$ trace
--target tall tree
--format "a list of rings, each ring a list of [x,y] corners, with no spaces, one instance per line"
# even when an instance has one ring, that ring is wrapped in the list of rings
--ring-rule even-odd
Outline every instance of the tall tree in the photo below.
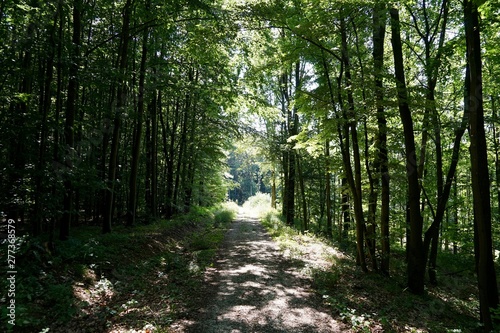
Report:
[[[103,233],[107,233],[111,232],[111,228],[115,202],[115,186],[117,170],[118,153],[120,136],[120,130],[124,109],[126,105],[127,92],[125,76],[127,71],[128,59],[129,52],[128,48],[130,37],[130,24],[132,9],[132,0],[127,0],[123,8],[123,17],[122,30],[120,36],[120,44],[118,52],[118,69],[120,76],[118,81],[117,98],[116,106],[114,112],[113,128],[111,149],[108,167],[108,186],[105,204],[105,212],[102,229]]]
[[[367,271],[364,249],[366,226],[363,208],[361,162],[357,128],[358,122],[356,118],[353,91],[352,87],[351,64],[348,49],[346,24],[343,15],[340,20],[340,24],[342,44],[342,61],[345,77],[345,84],[347,92],[347,105],[342,106],[343,110],[342,114],[346,123],[344,131],[347,138],[350,134],[352,145],[352,149],[354,165],[354,171],[350,163],[351,158],[348,152],[349,148],[347,142],[343,157],[346,176],[351,192],[354,209],[354,214],[356,222],[356,232],[358,252],[357,255],[358,261],[364,272]],[[373,244],[369,242],[369,250],[371,255],[372,263],[375,269],[377,266]],[[342,77],[338,77],[338,87],[339,101],[343,104],[343,99],[340,94],[341,88]]]
[[[468,104],[470,116],[469,121],[470,153],[473,200],[474,214],[475,248],[481,319],[487,332],[493,331],[493,322],[490,310],[498,308],[498,290],[492,250],[491,210],[489,177],[487,147],[485,131],[483,102],[482,71],[479,13],[477,2],[472,0],[464,0],[464,15],[467,49],[467,58],[470,69],[470,78],[468,94]]]
[[[400,28],[399,11],[395,8],[390,8],[391,22],[391,32],[397,90],[398,103],[400,116],[403,126],[405,147],[406,169],[408,188],[409,224],[407,227],[409,230],[409,239],[407,240],[408,258],[407,270],[408,286],[413,293],[420,294],[424,293],[425,260],[423,250],[422,232],[423,230],[423,221],[420,209],[420,189],[417,166],[413,121],[408,102],[408,93],[406,85]]]
[[[382,1],[377,1],[373,10],[373,53],[375,77],[374,80],[377,115],[378,137],[376,142],[378,150],[377,163],[379,165],[381,184],[381,207],[380,218],[381,240],[381,270],[383,274],[389,275],[390,269],[390,234],[389,230],[390,198],[390,188],[388,166],[387,131],[387,121],[384,108],[383,72],[384,64],[384,45],[386,26],[386,7]]]
[[[65,162],[68,172],[65,177],[64,185],[65,191],[64,195],[63,212],[60,222],[60,231],[59,238],[66,241],[69,237],[70,225],[72,219],[73,201],[73,186],[70,177],[70,170],[72,169],[76,151],[74,145],[74,131],[76,112],[76,104],[78,97],[78,73],[80,65],[81,28],[82,20],[81,22],[82,0],[74,0],[73,9],[73,27],[71,68],[70,66],[65,117],[65,126],[64,130],[65,144]]]
[[[145,91],[146,67],[148,52],[148,43],[149,29],[145,29],[142,38],[142,48],[139,75],[138,97],[137,106],[137,118],[132,146],[132,156],[129,186],[129,200],[127,214],[127,225],[130,226],[134,224],[136,219],[137,199],[138,195],[137,190],[137,178],[138,172],[142,138],[143,121],[143,117],[145,106]],[[149,0],[146,6],[146,10],[150,9]]]

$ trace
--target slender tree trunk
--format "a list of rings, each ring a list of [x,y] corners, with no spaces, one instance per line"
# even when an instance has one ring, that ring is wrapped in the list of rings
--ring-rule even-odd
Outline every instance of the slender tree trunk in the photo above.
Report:
[[[373,24],[374,28],[373,33],[373,53],[375,73],[375,94],[377,113],[378,137],[376,142],[378,150],[378,162],[380,170],[381,188],[381,207],[380,218],[381,240],[381,272],[387,276],[390,272],[390,236],[389,225],[390,209],[389,205],[390,197],[390,192],[388,166],[387,131],[387,122],[384,107],[383,75],[382,71],[384,63],[384,43],[386,27],[386,12],[387,10],[383,1],[378,1],[374,7]]]
[[[497,200],[497,209],[500,214],[500,132],[497,126],[498,120],[498,112],[496,102],[496,98],[493,96],[491,96],[491,104],[493,119],[493,141],[495,156],[495,177]]]
[[[457,199],[458,193],[457,184],[457,180],[455,180],[453,186],[453,190],[455,206],[454,211],[454,224],[453,226],[454,230],[453,249],[453,253],[455,256],[458,252],[457,238],[458,228],[459,223],[458,222],[458,217],[459,219],[458,212],[458,205],[456,205],[458,198]]]
[[[374,162],[370,163],[370,157],[369,148],[371,144],[368,134],[368,128],[367,124],[368,120],[363,118],[364,140],[364,155],[365,169],[369,184],[367,222],[364,227],[365,237],[366,243],[372,263],[372,267],[374,271],[378,271],[378,264],[376,256],[376,234],[377,226],[376,219],[379,184],[379,170],[380,168],[378,156],[374,157]],[[360,42],[355,21],[350,21],[353,28],[356,40],[355,44],[357,52],[357,57],[362,89],[361,87],[364,114],[368,114],[367,107],[368,103],[366,95],[366,86],[364,76],[365,72],[364,67],[364,62],[360,55],[361,53],[359,46]],[[348,82],[351,82],[351,73],[349,61],[346,65],[346,78],[348,78]],[[354,111],[354,100],[352,97],[352,89],[348,89],[348,97],[351,96],[349,102],[352,103],[350,108]],[[347,45],[345,45],[345,49],[347,50]]]
[[[178,199],[182,169],[182,163],[185,159],[185,156],[189,145],[188,140],[188,132],[189,126],[190,116],[195,117],[194,111],[196,108],[196,103],[193,104],[193,98],[192,93],[188,93],[185,95],[184,108],[184,116],[182,122],[181,134],[178,152],[176,174],[173,197],[173,202],[176,203]],[[196,71],[192,68],[189,69],[188,77],[191,84],[195,85],[198,80],[198,71]],[[194,126],[193,122],[190,123]]]
[[[154,104],[150,101],[148,104],[147,109],[148,111],[146,121],[145,143],[146,147],[146,160],[145,189],[145,193],[146,213],[148,218],[152,216],[151,179],[152,169],[152,160],[151,137],[151,125],[152,119],[151,114],[151,110]],[[152,99],[156,102],[156,91],[155,89],[154,94]]]
[[[377,210],[378,188],[379,178],[378,180],[379,166],[378,158],[375,158],[375,162],[373,164],[373,171],[369,161],[369,150],[370,142],[368,138],[368,131],[366,119],[363,122],[364,128],[365,150],[364,148],[365,160],[365,166],[368,177],[369,185],[367,226],[365,226],[365,231],[367,244],[372,262],[372,267],[374,271],[378,271],[378,265],[376,257],[376,214]]]
[[[287,171],[288,176],[287,181],[288,179],[288,184],[286,192],[286,196],[285,200],[287,201],[287,208],[285,218],[287,224],[293,227],[295,218],[295,192],[296,170],[296,159],[295,152],[292,147],[288,147],[288,173]]]
[[[61,165],[59,150],[60,140],[59,128],[60,118],[63,107],[63,79],[62,64],[63,38],[64,14],[62,8],[62,3],[58,3],[59,19],[58,39],[57,58],[57,86],[56,91],[55,112],[54,121],[57,126],[54,127],[53,134],[54,142],[52,154],[53,158],[53,166]],[[54,214],[50,219],[49,230],[49,248],[54,249],[54,244],[56,221],[60,218]],[[54,182],[51,187],[51,195],[56,198],[57,189],[56,182]]]
[[[198,121],[203,123],[205,119],[205,115],[202,113],[199,119],[196,114],[198,108],[197,103],[196,96],[194,99],[192,106],[192,112],[190,120],[189,131],[189,135],[187,140],[188,144],[185,156],[183,163],[183,167],[181,173],[183,181],[184,191],[184,211],[188,213],[191,207],[196,173],[196,168],[198,157],[195,151],[195,147],[196,133],[197,127],[196,125]],[[195,77],[198,78],[198,72]]]
[[[35,176],[35,192],[33,224],[33,235],[37,236],[41,234],[43,226],[42,205],[42,199],[45,192],[43,185],[43,176],[45,172],[47,141],[48,131],[47,120],[50,110],[52,102],[52,84],[54,73],[54,63],[56,47],[56,28],[58,24],[59,12],[61,9],[61,5],[59,5],[53,17],[54,22],[49,31],[49,52],[46,61],[45,75],[41,81],[40,94],[41,97],[40,104],[42,116],[40,134],[37,167],[37,173]]]
[[[490,310],[498,308],[498,290],[492,250],[491,210],[487,147],[484,123],[483,96],[482,91],[482,68],[480,34],[479,14],[476,2],[471,0],[464,0],[464,15],[467,46],[467,58],[470,69],[470,81],[468,103],[470,115],[469,124],[471,170],[473,197],[475,234],[477,242],[475,254],[477,263],[477,270],[481,320],[486,330],[490,332],[493,328],[493,321]]]
[[[354,175],[350,166],[350,156],[348,154],[344,156],[344,160],[349,160],[348,166],[346,169],[346,175],[351,191],[356,222],[356,229],[358,253],[358,259],[363,271],[367,271],[364,251],[365,233],[366,227],[363,209],[361,167],[361,161],[358,138],[357,127],[357,121],[355,117],[354,99],[351,87],[352,82],[350,68],[350,62],[347,45],[347,33],[344,19],[342,17],[341,22],[342,52],[342,58],[345,68],[346,87],[350,87],[347,90],[348,114],[344,116],[350,130],[352,144],[352,148],[354,164]],[[369,249],[374,267],[377,267],[374,248],[369,243]]]
[[[297,116],[294,109],[291,105],[291,93],[289,90],[289,73],[283,73],[280,78],[282,102],[282,111],[285,116],[285,124],[284,128],[285,132],[285,139],[287,142],[283,158],[284,177],[285,181],[284,188],[283,211],[287,225],[294,225],[295,213],[295,192],[296,170],[296,158],[294,148],[295,142],[288,142],[288,138],[289,138],[297,134],[298,124],[298,114]],[[298,71],[299,65],[297,62],[296,67],[296,87],[299,87],[299,77]]]
[[[425,148],[427,145],[427,129],[429,122],[433,124],[434,132],[434,143],[436,155],[436,177],[437,193],[436,198],[438,203],[437,208],[438,212],[433,212],[434,221],[431,226],[425,234],[424,243],[425,255],[426,261],[430,243],[431,249],[431,255],[429,263],[429,271],[430,283],[437,284],[435,271],[436,265],[437,252],[439,244],[439,232],[449,196],[449,190],[444,197],[444,179],[441,136],[440,118],[436,107],[435,92],[444,46],[448,17],[449,5],[447,0],[443,0],[441,4],[440,14],[435,22],[436,27],[440,25],[440,31],[436,55],[432,58],[431,51],[435,46],[433,42],[434,36],[437,32],[429,23],[429,18],[426,10],[424,10],[425,20],[425,28],[418,30],[425,46],[425,70],[427,83],[426,86],[426,98],[424,122],[425,140],[422,144],[423,151],[419,167],[419,177],[422,178],[424,173]],[[450,166],[451,173],[447,173],[451,180],[454,176],[454,172],[457,164]],[[462,121],[462,125],[456,134],[461,138],[464,132],[460,129],[465,125]],[[458,146],[453,147],[459,150],[460,139],[458,139]],[[419,25],[414,16],[415,25]],[[422,203],[422,212],[424,209],[424,203]],[[458,150],[456,157],[458,163]],[[457,144],[457,138],[454,143]]]
[[[167,174],[166,183],[166,218],[170,218],[174,214],[175,202],[174,187],[176,191],[179,185],[178,180],[180,176],[180,172],[179,167],[182,162],[182,156],[175,156],[175,151],[176,139],[178,135],[177,130],[180,120],[180,102],[177,98],[173,111],[172,120],[168,123],[168,117],[166,127],[169,131],[168,154],[166,158],[166,170]],[[182,133],[184,133],[187,124],[183,121],[182,126],[183,126]],[[177,157],[177,170],[174,170],[174,166]],[[176,184],[174,186],[174,172],[177,176],[175,180]],[[181,139],[179,145],[181,146],[185,144]],[[168,111],[171,108],[167,108]]]
[[[303,225],[303,232],[307,231],[309,228],[308,214],[307,203],[307,199],[305,193],[305,191],[304,178],[301,164],[301,160],[298,156],[297,161],[297,165],[300,190],[301,199],[302,203]]]
[[[325,176],[325,183],[326,189],[325,193],[326,207],[326,214],[327,218],[326,225],[326,235],[328,239],[331,239],[333,234],[332,208],[331,195],[331,184],[330,161],[330,144],[329,140],[326,140],[325,145],[325,159],[326,163],[325,168],[326,169]]]
[[[135,133],[132,146],[133,147],[129,185],[129,201],[127,213],[127,226],[131,226],[135,224],[137,205],[137,178],[139,166],[139,162],[142,143],[142,136],[145,93],[144,94],[145,87],[146,67],[146,63],[148,50],[147,46],[148,42],[149,29],[146,29],[143,34],[141,62],[140,67],[137,108],[137,119]]]
[[[295,193],[296,171],[296,153],[294,149],[295,141],[287,143],[287,152],[286,150],[287,158],[287,181],[285,194],[286,206],[285,219],[287,224],[293,226],[295,218]],[[291,92],[288,91],[289,87],[288,82],[288,74],[283,74],[282,79],[283,89],[285,93],[286,109],[286,125],[287,139],[297,134],[298,128],[298,116],[294,107],[291,106]],[[299,63],[296,64],[295,73],[296,88],[297,90],[300,84],[299,75]]]
[[[153,219],[156,219],[158,215],[158,162],[157,164],[158,156],[157,148],[158,146],[158,128],[157,115],[159,110],[161,113],[162,99],[162,94],[159,90],[156,97],[156,93],[153,98],[155,102],[153,103],[150,115],[151,115],[151,170],[151,195],[150,212]]]
[[[348,237],[348,233],[351,227],[350,208],[350,199],[347,181],[347,179],[344,175],[341,180],[341,193],[342,191],[341,200],[341,206],[343,226],[342,231],[342,239],[347,241]]]
[[[469,109],[465,102],[464,112],[461,124],[455,131],[455,136],[451,161],[445,184],[438,180],[438,204],[435,212],[434,221],[425,233],[424,242],[425,255],[426,259],[430,248],[428,273],[429,272],[430,283],[437,284],[436,270],[437,264],[437,256],[439,244],[439,230],[445,214],[447,204],[449,199],[457,168],[459,157],[461,142],[469,121]],[[442,172],[442,165],[440,149],[438,149],[437,156],[438,163],[437,168],[438,170],[437,177],[443,177]],[[466,68],[466,81],[469,79],[470,75],[469,67]],[[436,146],[440,140],[436,139]],[[440,137],[436,134],[436,138]]]
[[[82,0],[75,0],[73,8],[73,32],[72,43],[73,47],[72,52],[72,64],[70,68],[65,119],[65,127],[64,131],[65,137],[65,141],[66,159],[65,164],[68,170],[72,169],[72,161],[74,157],[74,125],[76,113],[76,102],[78,98],[78,75],[80,59],[81,31],[81,12]],[[64,186],[65,190],[63,204],[63,214],[60,223],[60,231],[59,238],[62,240],[67,240],[69,236],[73,205],[73,185],[67,174],[64,181]]]
[[[271,191],[271,207],[275,209],[276,209],[276,174],[275,170],[272,170],[272,174],[271,176],[272,180]]]
[[[287,110],[289,102],[288,89],[288,79],[287,74],[282,73],[279,78],[280,89],[281,99],[281,112],[282,118],[281,127],[282,143],[285,148],[282,152],[282,169],[283,173],[282,200],[282,216],[286,218],[289,207],[288,208],[289,199],[288,201],[289,181],[289,155],[286,143],[288,131],[287,120]]]
[[[408,94],[406,86],[400,29],[399,13],[397,9],[390,9],[391,19],[392,42],[394,57],[396,82],[398,91],[398,101],[401,121],[403,125],[405,141],[407,175],[409,196],[409,226],[408,259],[407,269],[408,285],[411,291],[416,294],[423,294],[424,290],[425,262],[422,237],[423,222],[420,210],[420,190],[417,166],[416,163],[416,153],[414,135],[413,122],[408,102]]]
[[[131,5],[131,0],[127,0],[124,7],[123,14],[123,24],[122,28],[119,52],[119,71],[121,76],[118,85],[116,110],[114,116],[112,142],[108,170],[108,190],[106,198],[105,213],[103,224],[103,233],[107,233],[111,232],[111,228],[115,201],[114,195],[117,170],[117,166],[121,119],[126,103],[126,85],[124,77],[127,69],[128,59],[128,46],[130,37],[129,34],[130,18],[132,10]]]

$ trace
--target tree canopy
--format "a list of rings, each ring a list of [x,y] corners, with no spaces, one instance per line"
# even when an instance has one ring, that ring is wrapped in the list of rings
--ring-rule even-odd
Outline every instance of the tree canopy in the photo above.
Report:
[[[356,261],[362,272],[375,271],[390,277],[392,248],[404,248],[406,256],[407,287],[416,294],[424,294],[426,284],[439,284],[438,254],[446,251],[461,255],[475,254],[482,322],[488,331],[494,327],[498,296],[494,259],[499,240],[497,221],[500,213],[500,137],[498,123],[500,50],[500,5],[493,1],[420,0],[395,2],[351,0],[187,1],[139,0],[5,1],[0,6],[0,128],[1,212],[6,221],[18,221],[24,232],[33,236],[49,235],[51,247],[55,239],[68,240],[79,225],[99,225],[103,233],[111,233],[114,226],[146,224],[189,212],[194,207],[207,207],[228,200],[241,204],[257,192],[270,193],[272,206],[280,210],[286,224],[305,232],[313,232],[343,244],[353,244]]]

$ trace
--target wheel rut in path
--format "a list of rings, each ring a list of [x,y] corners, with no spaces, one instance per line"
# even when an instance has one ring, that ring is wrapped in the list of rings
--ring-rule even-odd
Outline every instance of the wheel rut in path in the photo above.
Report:
[[[258,219],[240,214],[236,220],[232,223],[219,252],[213,268],[206,271],[204,298],[198,311],[190,315],[191,319],[173,326],[174,332],[198,332],[202,333],[243,332],[344,332],[349,331],[343,324],[336,321],[322,306],[320,298],[310,290],[311,281],[296,268],[297,264],[282,256],[276,243],[271,239]]]

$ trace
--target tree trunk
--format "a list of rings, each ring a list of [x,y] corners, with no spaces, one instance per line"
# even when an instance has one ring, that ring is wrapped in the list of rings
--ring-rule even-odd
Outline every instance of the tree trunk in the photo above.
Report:
[[[274,169],[272,172],[271,179],[272,177],[271,194],[271,207],[275,209],[276,209],[276,174]]]
[[[199,118],[196,116],[197,108],[197,101],[195,97],[194,99],[192,107],[192,112],[190,120],[189,131],[189,136],[187,140],[188,144],[186,150],[185,158],[183,158],[183,165],[181,173],[183,181],[184,191],[184,211],[187,212],[190,210],[192,199],[193,194],[196,169],[197,161],[198,157],[195,151],[196,129],[197,131],[196,122],[204,123],[205,114],[202,114]],[[195,77],[198,78],[198,72]]]
[[[123,24],[122,28],[119,52],[119,68],[120,77],[118,85],[116,111],[115,109],[114,116],[112,142],[108,170],[108,189],[105,206],[105,214],[103,224],[103,233],[107,233],[111,232],[111,227],[113,218],[114,204],[115,203],[114,196],[117,167],[118,153],[121,122],[122,114],[126,104],[126,85],[124,77],[127,69],[128,59],[128,46],[130,37],[129,34],[130,18],[132,10],[131,5],[131,0],[127,0],[124,7],[123,14]]]
[[[346,164],[346,175],[351,191],[354,209],[354,213],[356,221],[356,231],[359,263],[363,271],[367,271],[364,251],[365,233],[366,226],[363,209],[361,169],[361,161],[359,147],[357,128],[357,121],[355,115],[355,111],[354,100],[352,90],[352,84],[350,68],[350,62],[347,45],[347,33],[344,19],[342,17],[341,22],[342,52],[342,58],[345,68],[345,75],[347,91],[348,109],[348,114],[344,114],[344,121],[348,122],[348,126],[351,134],[353,158],[354,162],[354,175],[350,163],[350,154],[344,155],[344,164]],[[373,262],[374,267],[377,267],[374,248],[369,243],[369,249]],[[341,79],[339,82],[339,94],[341,90],[340,85]]]
[[[59,124],[60,117],[63,107],[63,85],[62,56],[63,46],[62,39],[63,41],[64,13],[62,9],[62,3],[58,3],[59,21],[58,37],[57,60],[57,81],[56,96],[54,120],[55,124]],[[59,150],[60,142],[59,126],[55,126],[53,133],[54,142],[52,154],[53,158],[53,166],[61,165]],[[54,214],[50,219],[49,230],[49,248],[54,248],[55,227],[59,217]],[[51,194],[54,198],[56,196],[57,188],[56,182],[53,182],[51,189]]]
[[[376,217],[378,193],[378,185],[379,181],[378,176],[379,169],[378,158],[375,158],[375,162],[373,164],[373,171],[369,161],[369,150],[370,142],[368,138],[368,132],[366,118],[363,122],[364,128],[365,150],[364,148],[365,160],[365,166],[369,183],[368,210],[367,225],[365,228],[366,240],[372,262],[372,267],[374,271],[378,271],[378,265],[376,257]]]
[[[350,209],[350,200],[347,179],[344,175],[341,180],[341,193],[342,191],[341,200],[341,206],[343,226],[342,231],[342,239],[347,241],[348,237],[348,233],[351,226]]]
[[[469,120],[469,108],[466,104],[467,101],[465,101],[464,113],[460,127],[455,130],[455,136],[452,155],[451,162],[447,175],[446,180],[444,184],[438,180],[438,202],[433,222],[425,233],[424,242],[424,246],[426,261],[429,250],[430,245],[429,264],[428,271],[431,284],[437,284],[436,270],[437,262],[437,257],[439,242],[439,230],[445,214],[447,205],[450,195],[455,176],[459,158],[461,142]],[[442,161],[437,166],[438,171],[437,176],[442,178]],[[466,83],[469,79],[470,75],[469,67],[467,65],[466,74]],[[437,161],[442,160],[441,156],[440,158],[441,153],[437,152]],[[440,141],[436,138],[436,145]],[[435,138],[439,137],[437,134]]]
[[[69,171],[72,167],[72,160],[74,157],[74,125],[76,113],[76,102],[78,98],[78,75],[80,59],[81,31],[81,8],[82,4],[81,0],[75,0],[73,8],[73,32],[72,43],[73,47],[72,52],[72,65],[70,66],[65,119],[65,130],[64,128],[66,157],[65,165]],[[70,226],[73,207],[73,185],[67,174],[64,181],[64,186],[65,190],[63,204],[63,214],[60,223],[60,232],[59,236],[60,240],[67,240],[69,237]]]
[[[325,159],[326,163],[325,168],[326,168],[325,177],[325,183],[326,189],[325,193],[326,207],[326,214],[327,218],[326,225],[326,235],[328,239],[331,239],[333,234],[333,227],[331,194],[331,184],[330,161],[330,144],[329,140],[326,140],[325,145]]]
[[[468,93],[468,103],[470,115],[469,124],[471,170],[474,212],[475,237],[477,241],[475,254],[477,263],[477,270],[481,320],[486,330],[490,332],[493,328],[493,321],[490,310],[498,308],[498,291],[492,249],[491,210],[487,147],[484,123],[483,97],[482,90],[482,68],[480,34],[479,15],[476,2],[471,0],[464,0],[464,15],[467,49],[467,58],[470,69],[470,84]]]
[[[151,192],[150,212],[151,216],[156,219],[158,215],[158,165],[157,161],[158,157],[157,153],[158,139],[158,125],[157,118],[158,110],[162,111],[161,110],[162,102],[162,96],[161,91],[157,91],[159,92],[153,96],[154,102],[151,108],[150,114],[151,116],[151,159],[151,187],[150,194]]]
[[[425,260],[423,250],[422,234],[423,222],[420,210],[420,190],[416,160],[416,154],[413,125],[413,121],[408,103],[408,94],[406,86],[400,29],[399,13],[397,9],[390,9],[391,19],[392,42],[394,57],[396,82],[398,91],[398,100],[400,116],[403,125],[405,142],[407,175],[408,187],[409,217],[410,223],[409,227],[408,258],[407,270],[408,286],[413,293],[418,294],[424,294]]]
[[[375,75],[375,96],[377,112],[378,137],[376,142],[378,153],[377,157],[379,166],[381,183],[381,207],[380,218],[381,240],[381,272],[387,276],[390,272],[390,236],[389,225],[390,209],[389,205],[390,197],[390,192],[388,166],[387,131],[387,121],[383,104],[384,100],[383,79],[382,69],[384,64],[384,43],[386,27],[386,8],[383,1],[378,1],[374,7],[373,24],[374,28],[373,33],[373,52]]]
[[[151,184],[152,170],[152,155],[151,140],[152,142],[151,133],[151,126],[152,118],[151,113],[152,109],[155,104],[156,100],[156,89],[152,99],[154,103],[150,101],[147,106],[148,114],[147,112],[146,125],[145,141],[146,147],[146,160],[145,189],[145,193],[146,213],[148,218],[152,216],[152,201],[151,192],[152,188]]]
[[[178,152],[176,174],[173,197],[172,199],[174,204],[178,201],[178,197],[179,193],[181,176],[182,164],[185,159],[185,157],[188,147],[188,137],[187,137],[189,125],[190,115],[195,119],[196,103],[192,102],[193,97],[191,92],[185,94],[184,115],[182,122],[181,135]],[[189,69],[188,77],[191,84],[195,85],[198,80],[199,73],[192,68]],[[194,126],[192,119],[191,121],[192,126]]]
[[[294,225],[295,213],[295,192],[296,170],[296,154],[294,149],[295,141],[288,142],[289,138],[297,134],[298,124],[298,116],[295,111],[294,107],[291,106],[291,93],[289,90],[289,73],[283,73],[280,77],[282,101],[282,111],[285,117],[285,122],[284,131],[285,129],[286,150],[284,151],[283,162],[285,180],[284,189],[283,208],[286,224],[291,226]],[[299,87],[299,63],[297,63],[295,73],[296,87]]]
[[[443,197],[444,183],[440,117],[436,107],[435,92],[444,46],[448,17],[449,5],[447,0],[443,0],[441,4],[440,13],[437,20],[433,24],[435,28],[429,24],[428,10],[424,10],[424,15],[425,25],[424,29],[417,29],[425,47],[424,51],[425,55],[426,93],[425,110],[422,139],[422,148],[419,166],[419,178],[422,179],[424,175],[425,154],[425,150],[427,146],[428,129],[429,123],[433,124],[434,132],[434,143],[436,155],[436,183],[438,208],[439,212],[433,212],[434,221],[425,235],[424,244],[425,257],[426,261],[429,248],[429,241],[431,248],[431,256],[429,264],[429,275],[431,283],[436,284],[435,263],[437,256],[437,248],[439,244],[439,232],[446,207],[448,196]],[[437,44],[436,56],[432,57],[432,50],[435,46],[434,39],[440,24],[439,37]],[[449,177],[453,178],[456,165],[451,165],[450,170]],[[419,24],[413,14],[415,26]],[[461,137],[464,132],[456,134]],[[458,149],[460,144],[460,139],[456,148]],[[424,209],[424,203],[422,203],[422,212]],[[454,157],[458,160],[458,154]],[[466,125],[462,122],[462,126]]]
[[[307,231],[309,228],[308,213],[307,206],[307,202],[305,192],[304,178],[301,163],[301,159],[297,157],[297,165],[299,181],[301,200],[302,198],[302,202],[303,224],[303,232]]]
[[[47,190],[42,186],[43,176],[45,173],[46,153],[48,132],[47,119],[50,111],[52,99],[52,84],[54,73],[54,64],[56,45],[56,29],[62,5],[58,5],[57,9],[53,17],[53,25],[50,27],[48,40],[49,44],[49,52],[46,59],[45,75],[41,79],[40,86],[40,105],[42,116],[39,142],[40,142],[38,151],[37,172],[35,176],[35,190],[34,211],[32,219],[33,223],[32,231],[34,236],[40,235],[43,229],[42,202],[43,194]]]
[[[298,126],[298,116],[294,107],[291,106],[291,94],[288,82],[288,74],[282,74],[282,80],[285,104],[286,114],[286,132],[287,146],[286,150],[287,158],[287,173],[285,188],[285,199],[286,203],[285,220],[288,225],[293,226],[295,218],[295,193],[296,171],[296,153],[294,149],[295,141],[288,142],[289,138],[297,134]],[[299,63],[296,64],[295,75],[296,87],[299,87]]]
[[[132,145],[132,156],[129,186],[129,201],[127,213],[127,226],[131,226],[135,224],[137,204],[137,177],[139,166],[140,153],[142,144],[142,132],[143,126],[144,102],[145,96],[144,92],[145,88],[146,64],[148,48],[147,49],[149,29],[146,29],[143,34],[142,49],[140,68],[138,92],[137,113],[137,117],[136,128],[134,132],[135,136]]]
[[[497,209],[500,214],[500,132],[497,126],[498,122],[498,112],[496,102],[496,98],[493,96],[491,96],[491,104],[493,120],[493,125],[492,123],[493,131],[493,141],[495,156],[495,177],[497,200]]]
[[[177,133],[177,129],[180,121],[180,102],[177,98],[170,123],[167,116],[167,124],[165,124],[169,136],[168,149],[165,146],[167,152],[166,157],[166,198],[166,209],[165,216],[168,220],[174,213],[175,202],[174,187],[176,191],[179,185],[178,180],[180,176],[180,172],[179,167],[182,162],[182,156],[175,156],[175,149]],[[183,122],[182,134],[186,129],[187,123]],[[177,170],[174,170],[175,161],[177,158]],[[174,185],[174,172],[176,175],[176,185]],[[180,146],[185,144],[181,138]],[[170,108],[166,108],[168,113]]]

